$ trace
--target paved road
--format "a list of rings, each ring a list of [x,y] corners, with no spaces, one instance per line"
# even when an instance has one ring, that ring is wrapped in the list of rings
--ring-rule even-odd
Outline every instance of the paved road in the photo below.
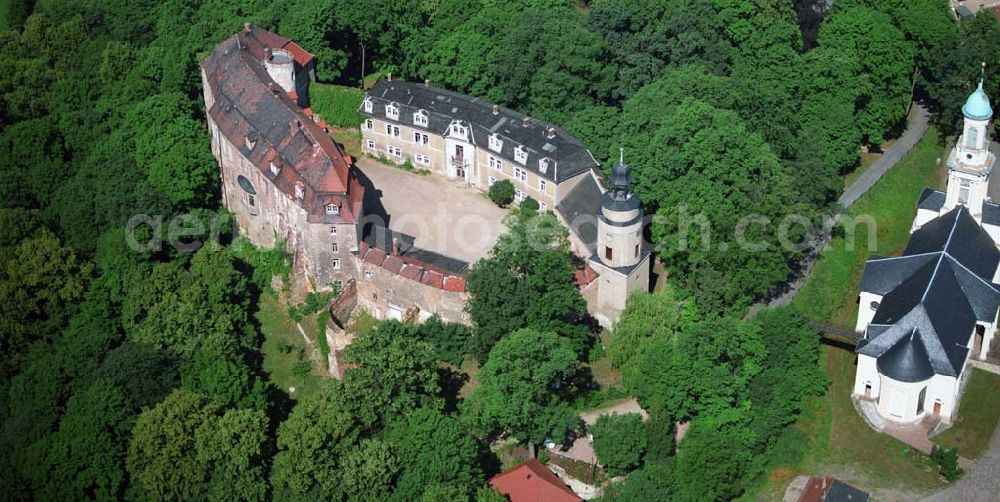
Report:
[[[902,136],[890,147],[884,152],[882,156],[871,165],[868,170],[849,187],[844,192],[838,201],[845,208],[849,207],[877,183],[886,172],[903,158],[917,143],[926,131],[928,127],[930,115],[926,108],[920,104],[915,104],[915,112],[913,120],[909,123]]]
[[[939,502],[962,501],[977,501],[996,500],[1000,495],[1000,446],[1000,428],[994,434],[987,452],[980,458],[974,462],[961,479],[951,486],[925,499],[927,501]]]
[[[918,143],[928,127],[930,115],[927,109],[919,103],[915,103],[915,113],[901,137],[891,146],[851,186],[845,189],[838,202],[845,209],[851,206],[865,193],[869,190]],[[752,306],[749,313],[752,317],[763,306],[776,307],[789,304],[805,283],[811,272],[813,267],[826,243],[827,236],[824,235],[810,246],[810,251],[797,265],[798,272],[793,280],[785,284],[783,289],[770,299]]]

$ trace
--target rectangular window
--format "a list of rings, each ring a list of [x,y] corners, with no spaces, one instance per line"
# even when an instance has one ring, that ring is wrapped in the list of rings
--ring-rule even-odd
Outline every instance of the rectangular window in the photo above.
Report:
[[[527,198],[527,194],[524,192],[516,188],[515,193],[515,198],[517,202],[522,202]]]
[[[488,186],[493,186],[496,182],[496,178],[492,177],[488,177]]]
[[[386,124],[386,134],[391,136],[392,134],[392,127],[394,127],[390,124]]]
[[[422,110],[414,114],[414,124],[417,125],[426,127],[428,124],[428,117],[426,113]]]
[[[635,257],[638,257],[640,252],[640,246],[637,244],[636,244],[634,249],[634,253]]]
[[[335,270],[339,270],[340,268],[340,258],[336,258],[331,261],[332,268]]]
[[[546,212],[547,210],[547,204],[545,203],[539,203],[539,211],[542,212]]]
[[[515,168],[514,171],[514,175],[515,179],[516,179],[523,182],[526,181],[526,172],[523,170],[519,168]]]
[[[330,229],[330,235],[334,236],[337,235],[337,227],[335,226],[331,226]]]
[[[611,247],[607,246],[605,248],[605,259],[609,261],[612,260],[613,252]]]
[[[488,160],[489,167],[502,172],[502,160],[498,158],[491,155]]]
[[[366,129],[371,130],[373,130],[374,124],[372,120],[371,119],[367,119],[366,122]]]
[[[959,195],[958,203],[963,205],[968,203],[970,190],[967,188],[960,188]]]
[[[393,126],[393,130],[392,135],[397,138],[400,137],[400,131],[398,127],[397,126]]]
[[[402,151],[400,148],[393,146],[387,146],[387,153],[392,156],[399,158],[402,156]]]
[[[418,132],[414,132],[414,143],[421,144],[425,144],[425,145],[429,143],[429,135]]]
[[[527,162],[528,153],[526,149],[522,145],[518,145],[515,149],[515,161],[523,165]]]
[[[390,104],[386,106],[386,116],[393,120],[399,120],[399,110],[398,106],[394,103],[390,103]]]
[[[375,144],[373,140],[368,140],[367,143],[367,148],[371,150],[374,150],[375,148]]]
[[[538,190],[542,193],[546,193],[546,181],[543,179],[539,179],[538,188]]]
[[[331,246],[331,251],[335,253],[339,252],[339,248],[338,243],[332,243]]]
[[[254,207],[255,205],[255,196],[251,194],[247,194],[247,201],[249,205],[249,206]]]
[[[420,154],[419,153],[414,155],[414,160],[416,164],[423,165],[429,165],[430,163],[430,157],[426,155]]]

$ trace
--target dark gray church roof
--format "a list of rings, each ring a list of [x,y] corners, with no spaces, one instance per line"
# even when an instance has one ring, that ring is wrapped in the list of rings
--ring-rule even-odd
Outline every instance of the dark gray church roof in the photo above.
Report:
[[[998,226],[1000,226],[1000,205],[989,202],[984,202],[983,207],[982,220],[983,224]]]
[[[934,211],[939,211],[943,206],[945,202],[946,194],[943,192],[935,190],[925,187],[918,200],[918,208]]]
[[[866,264],[861,283],[861,291],[884,295],[872,320],[872,325],[857,349],[858,353],[878,358],[879,372],[901,381],[917,381],[926,379],[932,373],[956,377],[961,371],[968,353],[968,346],[977,321],[992,323],[1000,306],[1000,287],[990,282],[1000,260],[1000,253],[986,232],[975,221],[963,205],[933,220],[914,232],[902,256],[895,258],[874,258]]]
[[[556,205],[556,210],[563,218],[566,223],[583,242],[587,246],[589,251],[593,252],[596,246],[597,236],[597,218],[601,211],[602,191],[596,180],[591,176],[586,176],[569,191]]]
[[[870,499],[869,494],[842,482],[838,480],[834,480],[826,494],[824,501],[827,502],[866,502]]]
[[[367,98],[373,101],[373,113],[366,113],[364,103],[359,110],[364,115],[420,129],[424,129],[443,136],[454,119],[467,123],[472,131],[472,143],[487,149],[489,135],[496,133],[503,140],[502,149],[496,154],[509,162],[557,183],[600,166],[586,147],[562,129],[552,124],[529,118],[525,127],[525,115],[503,107],[497,107],[495,114],[493,104],[486,100],[412,82],[381,80],[368,92]],[[386,118],[385,108],[390,102],[399,105],[399,121]],[[428,127],[414,125],[413,114],[421,110],[428,113]],[[522,164],[515,161],[514,150],[519,144],[528,151],[526,163]],[[541,173],[538,160],[548,158],[555,162],[555,166]],[[547,133],[551,127],[556,134],[551,138]]]

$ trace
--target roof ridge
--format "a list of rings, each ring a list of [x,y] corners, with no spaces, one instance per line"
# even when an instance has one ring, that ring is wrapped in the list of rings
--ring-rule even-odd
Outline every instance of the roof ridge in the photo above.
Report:
[[[938,260],[934,267],[934,270],[931,277],[926,286],[920,301],[921,305],[924,302],[937,276],[938,271],[941,267],[941,263],[945,256],[948,255],[947,250],[949,247],[961,216],[961,209],[960,209],[953,223],[947,239],[942,247],[941,254],[938,258]]]
[[[958,260],[947,252],[943,253],[952,260],[951,261],[960,266],[964,270],[981,282],[987,285],[990,289],[999,294],[1000,294],[1000,289],[997,289],[993,283],[984,279],[974,272],[972,271]]]
[[[925,256],[944,252],[942,251],[932,251],[928,252],[920,253],[909,255],[904,255],[893,257],[869,258],[866,262],[877,262],[893,260],[908,258],[912,258]]]

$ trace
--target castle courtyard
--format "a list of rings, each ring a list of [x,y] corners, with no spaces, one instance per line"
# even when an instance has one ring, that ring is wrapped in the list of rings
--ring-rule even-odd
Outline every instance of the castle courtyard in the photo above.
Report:
[[[391,230],[414,237],[414,246],[472,263],[486,255],[506,228],[501,221],[508,211],[497,207],[483,193],[471,188],[463,188],[441,178],[404,171],[398,167],[383,165],[372,158],[358,158],[355,164],[376,189],[365,199],[366,211],[373,215],[382,213],[388,216],[388,226]]]

